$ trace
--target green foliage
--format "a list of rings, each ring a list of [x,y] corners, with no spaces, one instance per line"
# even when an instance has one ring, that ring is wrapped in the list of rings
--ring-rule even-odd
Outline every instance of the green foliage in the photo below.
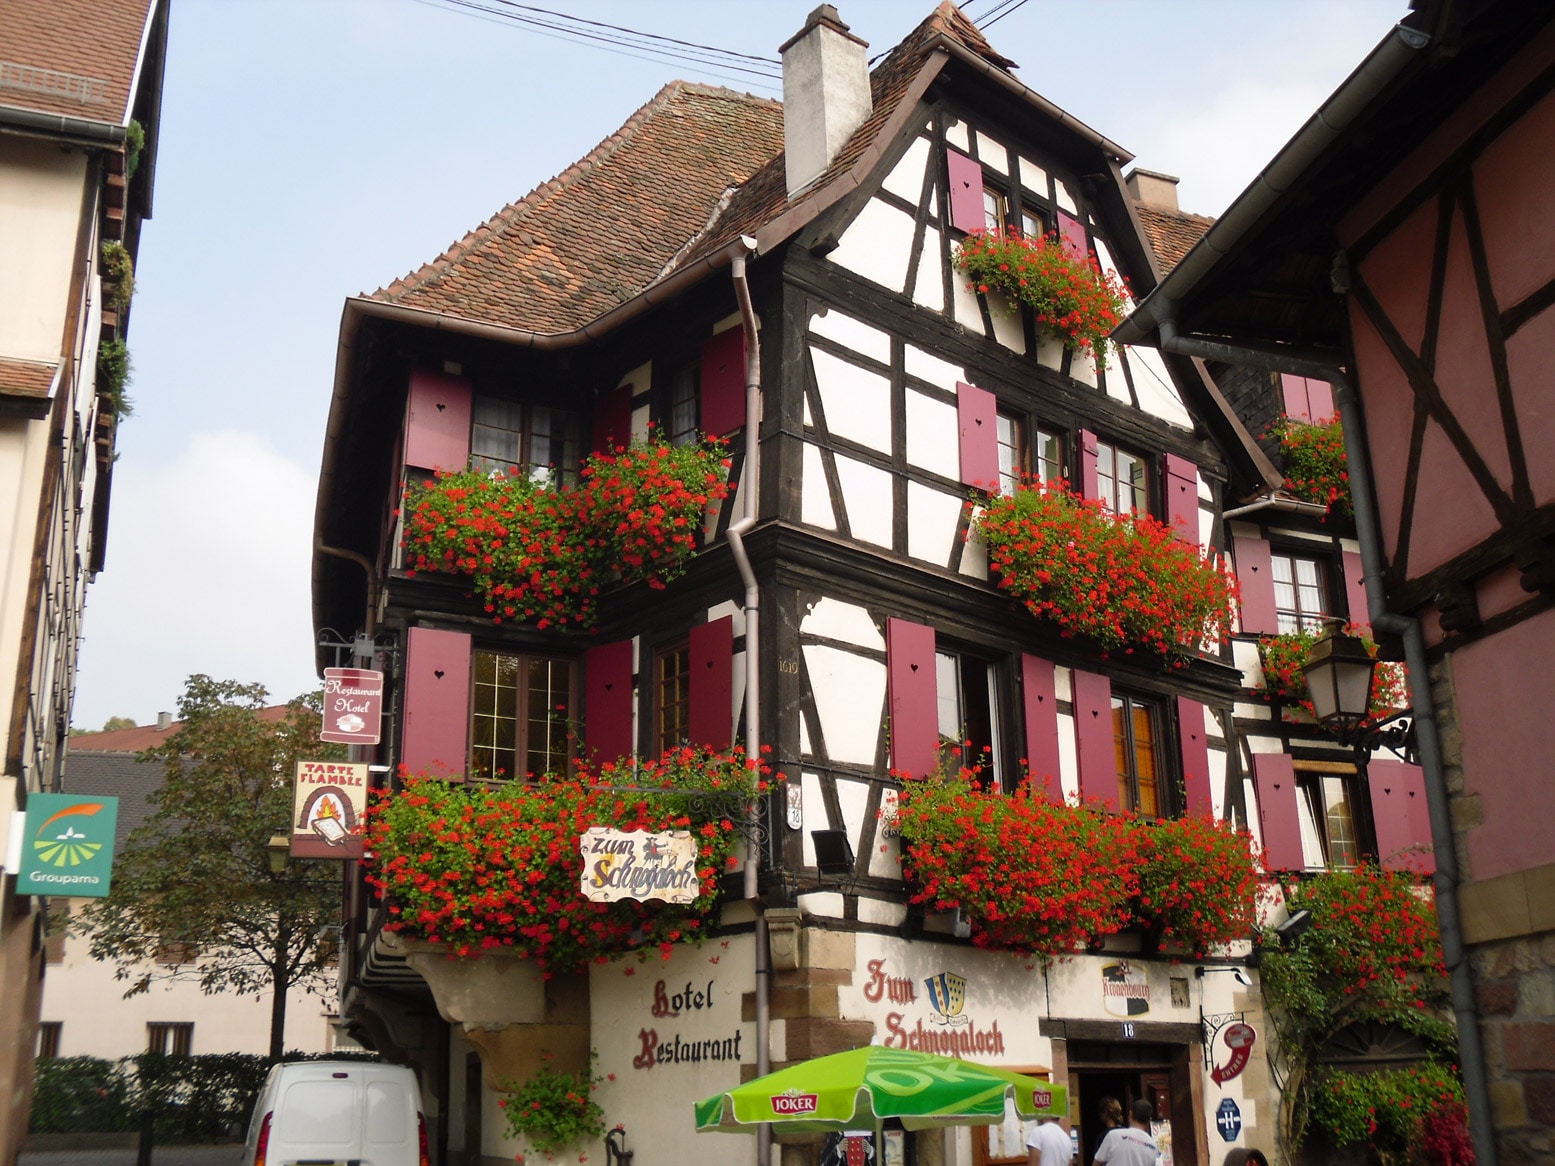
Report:
[[[1448,1013],[1439,935],[1429,886],[1410,874],[1365,866],[1348,871],[1331,871],[1294,885],[1286,896],[1290,911],[1310,910],[1313,924],[1295,948],[1284,951],[1272,931],[1265,934],[1260,980],[1287,1070],[1287,1124],[1292,1140],[1298,1144],[1310,1128],[1342,1140],[1352,1137],[1360,1112],[1373,1107],[1370,1090],[1426,1089],[1451,1078],[1457,1040]],[[1417,1075],[1385,1085],[1371,1080],[1356,1083],[1323,1068],[1318,1054],[1346,1027],[1365,1020],[1391,1024],[1421,1039],[1430,1051],[1429,1059],[1408,1069]],[[1410,1103],[1411,1119],[1417,1126],[1431,1111]]]
[[[1313,708],[1303,668],[1310,657],[1314,645],[1323,633],[1309,630],[1262,637],[1259,642],[1263,678],[1258,690],[1267,698],[1278,698],[1312,713]],[[1374,671],[1369,703],[1370,712],[1363,725],[1381,719],[1409,705],[1407,670],[1401,662],[1380,661]],[[1372,657],[1377,657],[1378,648],[1366,626],[1349,624],[1340,629],[1345,634],[1359,638]]]
[[[144,127],[136,120],[132,119],[126,128],[126,178],[132,178],[136,171],[146,142]]]
[[[1094,254],[1083,256],[1054,234],[1044,238],[1028,238],[1015,231],[975,231],[964,240],[953,256],[953,265],[971,280],[970,289],[982,293],[997,292],[1032,309],[1038,325],[1051,330],[1069,349],[1094,354],[1098,370],[1105,369],[1109,333],[1120,323],[1129,292],[1125,280],[1101,270]]]
[[[134,728],[138,727],[133,717],[109,716],[100,731],[107,732]]]
[[[588,1067],[576,1073],[559,1072],[546,1065],[521,1085],[503,1083],[508,1097],[498,1101],[508,1119],[508,1136],[526,1135],[535,1148],[546,1154],[553,1154],[587,1137],[597,1138],[603,1135],[605,1127],[603,1110],[591,1095],[602,1080],[593,1070],[594,1055],[591,1051]]]
[[[96,389],[99,394],[110,398],[117,418],[127,417],[133,413],[133,403],[126,393],[126,389],[132,378],[132,363],[125,343],[120,337],[101,342],[98,349]]]
[[[205,992],[273,993],[271,1054],[280,1056],[286,990],[294,985],[322,986],[335,949],[322,929],[338,920],[341,875],[336,863],[293,859],[280,874],[271,872],[266,845],[273,832],[286,829],[292,812],[292,782],[297,760],[339,759],[342,747],[321,742],[317,696],[293,701],[278,720],[259,715],[268,698],[263,686],[191,676],[178,706],[183,728],[140,757],[164,765],[163,785],[150,797],[156,810],[130,837],[126,851],[116,861],[112,894],[87,906],[77,927],[90,936],[92,956],[117,963],[117,977],[130,982],[127,997],[149,989],[153,978],[196,978]],[[199,953],[191,964],[155,964],[158,948],[177,944]]]
[[[1348,479],[1343,430],[1340,416],[1336,416],[1316,423],[1308,422],[1282,415],[1267,430],[1278,439],[1283,457],[1286,489],[1300,498],[1326,506],[1329,514],[1336,512],[1345,516],[1353,516],[1353,506]]]
[[[121,313],[130,306],[134,291],[134,266],[132,257],[120,241],[110,239],[101,244],[101,275],[104,287],[105,305]]]
[[[1386,1161],[1389,1155],[1406,1155],[1422,1138],[1424,1122],[1438,1110],[1453,1110],[1463,1104],[1463,1089],[1449,1066],[1426,1062],[1398,1069],[1373,1073],[1327,1072],[1312,1082],[1309,1091],[1311,1128],[1338,1146],[1364,1144]]]
[[[180,1057],[148,1052],[114,1061],[90,1057],[46,1058],[36,1061],[30,1132],[35,1134],[132,1132],[139,1128],[142,1113],[149,1107],[154,1113],[156,1143],[210,1143],[226,1139],[229,1126],[246,1124],[272,1061],[258,1054],[208,1054]],[[329,1059],[378,1060],[376,1054],[307,1054],[292,1052],[283,1056],[286,1061]]]

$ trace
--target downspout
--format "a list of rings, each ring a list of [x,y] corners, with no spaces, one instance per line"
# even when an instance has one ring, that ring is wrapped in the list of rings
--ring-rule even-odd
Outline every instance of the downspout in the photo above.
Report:
[[[1319,352],[1290,353],[1181,336],[1176,329],[1174,305],[1164,299],[1157,309],[1159,345],[1165,351],[1268,370],[1325,379],[1333,385],[1345,435],[1346,456],[1369,615],[1376,632],[1399,635],[1403,642],[1411,694],[1411,709],[1433,838],[1434,886],[1444,962],[1449,972],[1451,1001],[1458,1031],[1459,1059],[1477,1162],[1482,1166],[1497,1166],[1493,1120],[1469,964],[1463,945],[1457,890],[1457,865],[1439,735],[1432,702],[1427,659],[1419,621],[1415,617],[1387,611],[1381,544],[1359,403],[1349,374]]]
[[[729,525],[726,537],[744,586],[745,747],[748,763],[760,764],[759,679],[759,587],[742,538],[756,525],[758,513],[759,459],[759,427],[761,416],[759,333],[746,273],[746,259],[756,251],[757,240],[742,235],[743,252],[731,257],[731,272],[744,330],[746,399],[744,441],[745,453],[740,485],[741,516]],[[755,908],[755,1015],[758,1077],[770,1072],[770,957],[767,922],[759,897],[761,799],[757,797],[750,802],[743,896]],[[762,1123],[757,1132],[757,1166],[771,1166],[772,1126]]]
[[[314,546],[317,553],[340,558],[356,563],[363,568],[366,578],[367,600],[365,622],[365,634],[369,637],[374,636],[378,601],[378,582],[375,564],[364,555],[356,551],[329,546],[324,544],[321,538],[316,536]]]

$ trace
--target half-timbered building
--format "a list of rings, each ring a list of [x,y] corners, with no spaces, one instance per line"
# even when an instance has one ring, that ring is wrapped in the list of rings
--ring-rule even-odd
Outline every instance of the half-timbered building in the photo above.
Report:
[[[596,1050],[601,1105],[634,1145],[694,1154],[690,1103],[772,1065],[868,1043],[952,1050],[1068,1083],[1071,1119],[1087,1159],[1099,1139],[1099,1098],[1150,1097],[1177,1161],[1216,1162],[1230,1143],[1273,1146],[1274,1087],[1259,1055],[1237,1076],[1215,1077],[1214,1023],[1235,1016],[1263,1031],[1255,971],[1234,948],[1218,977],[1125,933],[1095,951],[1048,963],[970,946],[962,919],[909,907],[891,815],[902,778],[936,769],[950,740],[980,759],[989,786],[1060,800],[1094,799],[1151,819],[1198,813],[1256,821],[1255,765],[1236,736],[1247,693],[1242,646],[1211,645],[1175,669],[1149,653],[1106,653],[1015,606],[993,583],[965,503],[1026,477],[1065,481],[1113,511],[1153,513],[1211,560],[1230,552],[1224,509],[1278,494],[1282,478],[1199,360],[1126,346],[1098,362],[1055,341],[1030,315],[969,287],[952,258],[966,233],[994,226],[1057,236],[1147,293],[1171,261],[1151,241],[1180,217],[1141,210],[1128,152],[1032,91],[957,9],[946,3],[869,72],[863,42],[825,5],[784,48],[785,105],[691,84],[670,84],[581,162],[489,220],[419,271],[345,305],[317,513],[313,608],[321,638],[388,672],[391,717],[375,763],[464,781],[564,768],[574,754],[655,756],[676,744],[763,746],[783,778],[749,843],[760,866],[757,897],[731,895],[714,942],[675,945],[664,962],[598,964],[585,975],[547,977],[503,955],[456,957],[383,931],[389,908],[354,879],[342,1015],[368,1042],[420,1064],[442,1152],[469,1160],[507,1152],[496,1088],[533,1070],[543,1049],[575,1061]],[[573,480],[585,455],[651,429],[672,441],[703,435],[729,439],[731,496],[708,515],[702,552],[669,587],[606,587],[593,634],[501,617],[456,576],[406,569],[399,504],[406,485],[472,463]],[[908,1138],[913,1161],[1025,1159],[1017,1129]],[[815,1145],[783,1145],[784,1161],[813,1161]],[[1258,751],[1290,757],[1283,729]],[[730,1139],[718,1153],[755,1155]]]

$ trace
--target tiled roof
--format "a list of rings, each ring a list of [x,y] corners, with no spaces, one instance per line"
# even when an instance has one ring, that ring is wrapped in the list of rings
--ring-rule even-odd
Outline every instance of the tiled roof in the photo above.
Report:
[[[129,834],[155,812],[149,796],[161,787],[165,772],[164,765],[160,760],[141,762],[130,752],[93,752],[72,747],[63,787],[65,793],[84,796],[113,796],[119,798],[116,828],[116,846],[121,855],[126,848]]]
[[[132,85],[152,0],[5,0],[0,35],[0,105],[120,125],[128,121]]]
[[[1135,208],[1148,240],[1158,259],[1163,275],[1177,265],[1215,222],[1214,218],[1186,212],[1174,211],[1136,201]]]
[[[436,260],[372,295],[371,299],[541,332],[570,331],[630,299],[655,280],[685,241],[703,229],[728,189],[745,181],[783,146],[781,103],[719,88],[673,81],[582,160],[472,231]]]
[[[182,728],[183,721],[172,721],[167,729],[158,729],[155,724],[95,733],[74,733],[69,738],[67,757],[74,757],[78,751],[105,753],[137,753],[161,744]],[[260,720],[277,723],[286,715],[288,705],[267,706],[256,713]]]
[[[781,104],[728,90],[673,82],[586,157],[466,236],[433,262],[368,297],[383,302],[543,333],[576,329],[637,295],[673,268],[683,268],[813,198],[866,154],[911,88],[937,36],[950,37],[998,67],[1011,66],[950,1],[946,0],[887,56],[872,74],[873,111],[821,177],[790,202],[786,187]]]
[[[0,359],[0,395],[29,397],[46,400],[58,364],[4,359]]]

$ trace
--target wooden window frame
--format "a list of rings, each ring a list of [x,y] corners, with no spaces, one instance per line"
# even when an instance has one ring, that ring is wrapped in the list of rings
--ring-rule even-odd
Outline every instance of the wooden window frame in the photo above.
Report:
[[[580,470],[585,453],[583,415],[580,411],[537,402],[521,402],[496,394],[474,393],[471,402],[470,462],[473,468],[512,473],[521,471],[534,480],[542,480],[561,485],[576,485],[580,479]],[[534,444],[540,437],[535,431],[535,411],[542,409],[571,420],[571,456],[567,456],[565,436],[562,462],[536,460]],[[513,461],[476,450],[477,435],[481,429],[514,434],[517,440],[518,460]],[[518,428],[485,424],[478,419],[482,405],[489,402],[500,403],[518,410]]]
[[[1098,437],[1096,457],[1097,497],[1108,510],[1115,514],[1123,515],[1132,512],[1140,514],[1153,514],[1156,501],[1155,493],[1152,489],[1152,462],[1149,456]],[[1120,492],[1122,477],[1118,470],[1119,456],[1127,456],[1139,466],[1139,485],[1136,491],[1143,495],[1143,505],[1121,506]],[[1105,473],[1102,466],[1110,463],[1112,473]]]
[[[147,1052],[173,1056],[191,1056],[194,1022],[162,1022],[147,1022]]]
[[[526,715],[530,691],[530,665],[537,663],[567,666],[566,705],[558,722],[563,731],[564,753],[561,763],[564,769],[569,769],[576,756],[571,723],[578,710],[578,662],[570,657],[533,653],[521,653],[474,647],[470,657],[469,778],[473,781],[493,784],[523,777],[531,779],[535,776],[529,765],[531,759],[531,719]],[[483,659],[515,661],[517,682],[512,688],[513,747],[511,754],[511,770],[504,774],[495,764],[498,746],[480,746],[477,728],[482,718],[500,717],[501,710],[483,711],[479,699],[483,685],[480,674]],[[545,755],[549,758],[556,756],[556,749],[545,749]],[[488,759],[478,759],[481,750],[494,755]],[[553,714],[552,701],[548,699],[548,714]],[[489,685],[501,692],[507,686]],[[548,769],[556,763],[548,761]]]
[[[37,1059],[56,1058],[60,1057],[60,1049],[63,1021],[40,1021],[38,1027]]]
[[[996,439],[999,456],[1000,492],[1011,492],[1015,486],[1035,481],[1050,485],[1065,478],[1065,435],[1062,430],[1049,426],[1029,414],[1007,409],[998,409]],[[1038,455],[1038,450],[1050,441],[1057,452],[1057,458],[1051,461]],[[1014,427],[1015,439],[1014,445],[1005,441],[1004,427],[1006,423]],[[1013,465],[1007,470],[1005,463],[1005,450],[1013,450]],[[1052,465],[1047,474],[1038,466],[1039,461],[1043,466]]]
[[[1314,833],[1325,869],[1351,870],[1367,861],[1376,859],[1377,846],[1364,777],[1352,763],[1305,760],[1297,758],[1292,760],[1299,805]],[[1340,782],[1349,810],[1349,827],[1353,835],[1350,844],[1352,854],[1348,861],[1336,861],[1326,786],[1331,782]]]
[[[658,647],[653,653],[652,687],[652,745],[659,755],[679,746],[689,740],[691,713],[690,681],[691,677],[691,654],[689,637],[682,637]],[[667,695],[666,682],[673,682],[672,700]],[[666,666],[673,666],[674,672],[666,673]]]
[[[1270,546],[1270,579],[1273,590],[1276,618],[1281,634],[1302,631],[1320,632],[1334,613],[1332,581],[1335,575],[1334,565],[1328,555],[1304,553],[1288,546]],[[1315,588],[1319,597],[1319,610],[1309,611],[1302,603],[1302,590],[1310,585],[1300,583],[1297,577],[1299,564],[1310,564],[1315,568],[1317,579]],[[1290,588],[1292,605],[1281,605],[1281,588]],[[1279,579],[1281,564],[1289,565],[1289,581]]]
[[[693,445],[700,438],[701,407],[701,369],[699,360],[671,368],[668,374],[663,397],[663,420],[662,431],[666,440],[673,446]],[[687,428],[677,417],[677,410],[689,411],[690,424]]]
[[[1007,793],[1013,792],[1018,780],[1008,759],[1010,754],[1006,737],[1015,719],[1005,661],[937,640],[935,649],[936,715],[942,714],[948,696],[954,696],[959,730],[954,737],[946,733],[938,721],[941,765],[951,768],[978,763],[985,750],[988,758],[982,781],[990,788]],[[967,678],[969,667],[977,669],[985,681],[978,689],[986,694],[986,704],[979,703],[978,712],[986,711],[986,733],[981,724],[975,727],[969,724],[969,692]],[[945,669],[953,668],[954,687],[947,691]],[[972,741],[972,751],[979,756],[967,757],[967,740]]]
[[[1166,738],[1168,719],[1165,703],[1159,698],[1126,690],[1113,689],[1110,694],[1113,717],[1113,733],[1116,761],[1118,810],[1161,820],[1174,816],[1173,784]],[[1143,805],[1139,767],[1140,745],[1136,735],[1134,711],[1145,711],[1151,731],[1150,753],[1154,769],[1155,811],[1147,812]]]

